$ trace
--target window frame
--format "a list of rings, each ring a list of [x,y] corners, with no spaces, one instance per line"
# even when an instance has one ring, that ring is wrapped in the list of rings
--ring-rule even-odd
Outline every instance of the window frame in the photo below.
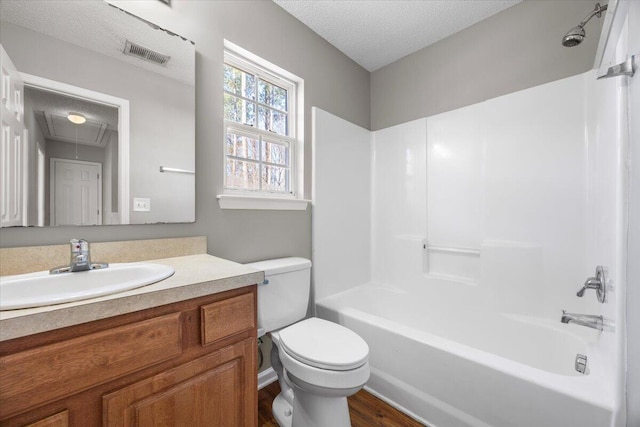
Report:
[[[229,95],[246,102],[255,104],[255,126],[226,119],[223,113],[224,132],[223,155],[223,195],[229,195],[270,198],[298,199],[300,189],[297,185],[298,171],[297,151],[300,144],[298,136],[298,107],[297,102],[299,86],[297,82],[280,75],[275,71],[268,69],[265,61],[257,62],[247,58],[231,49],[225,44],[223,66],[228,65],[255,76],[255,99],[250,99],[241,94],[232,93],[225,90],[223,81],[223,95]],[[272,165],[262,159],[262,141],[287,145],[289,150],[288,172],[289,186],[288,191],[283,192],[263,189],[262,174],[263,165]],[[230,158],[235,160],[248,161],[259,165],[259,175],[260,189],[255,190],[230,187],[227,183],[227,162]],[[226,146],[227,136],[230,130],[244,136],[248,136],[259,140],[259,161],[228,155]],[[259,102],[259,84],[260,80],[287,90],[287,112],[283,111],[266,104]],[[287,114],[287,135],[283,135],[273,131],[258,128],[258,108],[261,106],[267,109]]]

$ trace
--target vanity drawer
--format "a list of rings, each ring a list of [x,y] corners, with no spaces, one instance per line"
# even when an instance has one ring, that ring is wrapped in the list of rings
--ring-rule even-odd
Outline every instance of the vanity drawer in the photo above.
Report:
[[[177,312],[162,316],[52,344],[17,353],[0,358],[0,418],[5,418],[53,400],[68,396],[102,383],[145,368],[180,355],[182,351],[182,336],[181,313]]]
[[[255,311],[255,293],[248,293],[209,304],[201,307],[201,323],[202,345],[210,344],[221,339],[235,334],[256,328]]]

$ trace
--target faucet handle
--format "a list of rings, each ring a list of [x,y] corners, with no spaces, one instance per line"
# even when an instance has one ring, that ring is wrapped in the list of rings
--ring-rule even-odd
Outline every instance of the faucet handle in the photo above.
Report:
[[[70,242],[71,247],[70,254],[71,258],[70,262],[73,266],[73,264],[81,265],[81,266],[85,263],[90,263],[89,241],[82,239],[71,239]]]
[[[87,240],[83,239],[71,239],[69,242],[71,246],[71,252],[74,253],[79,253],[88,252],[89,248],[89,243]]]
[[[71,249],[70,250],[70,268],[72,272],[89,270],[91,266],[89,247],[89,241],[82,239],[71,239],[70,242]]]
[[[604,303],[606,300],[606,268],[602,266],[596,266],[596,273],[595,277],[591,277],[587,279],[582,287],[578,291],[576,295],[579,297],[582,297],[587,289],[595,289],[597,296],[599,302]]]

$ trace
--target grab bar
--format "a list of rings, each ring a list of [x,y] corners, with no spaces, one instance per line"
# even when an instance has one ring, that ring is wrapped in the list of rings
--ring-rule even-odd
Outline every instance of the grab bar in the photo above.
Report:
[[[460,254],[480,256],[480,250],[476,249],[461,247],[436,246],[425,244],[423,244],[423,249],[425,249],[432,252],[447,253]]]
[[[159,171],[162,172],[184,173],[187,174],[195,174],[195,172],[193,171],[182,169],[174,168],[170,168],[162,166],[160,166]]]

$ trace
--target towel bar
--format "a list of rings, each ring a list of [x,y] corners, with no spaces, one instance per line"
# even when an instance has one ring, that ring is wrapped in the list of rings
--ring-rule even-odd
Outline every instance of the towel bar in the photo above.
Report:
[[[182,169],[174,168],[170,168],[162,166],[159,167],[160,172],[169,172],[180,173],[191,174],[195,174],[195,172],[193,171]]]

